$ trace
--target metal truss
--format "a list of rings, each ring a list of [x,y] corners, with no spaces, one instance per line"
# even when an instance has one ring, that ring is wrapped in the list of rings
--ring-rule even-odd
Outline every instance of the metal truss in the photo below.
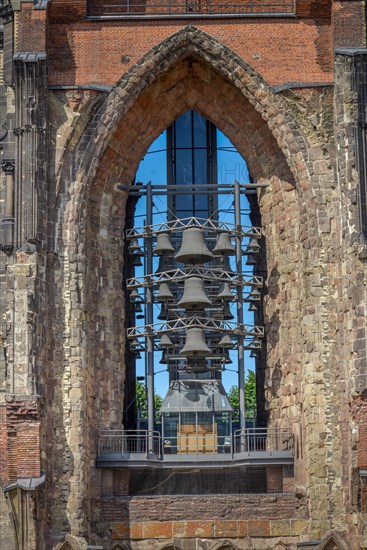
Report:
[[[148,336],[149,337],[191,328],[200,328],[204,330],[225,333],[230,333],[244,338],[251,337],[262,338],[264,335],[264,328],[260,326],[244,324],[234,324],[224,320],[218,321],[212,319],[195,317],[189,318],[182,318],[155,324],[138,326],[127,329],[127,337],[130,339]]]
[[[262,288],[263,284],[263,278],[259,276],[253,276],[246,278],[245,276],[215,268],[209,269],[194,266],[184,270],[179,268],[158,273],[150,274],[143,276],[131,278],[127,282],[127,288],[130,289],[157,286],[164,282],[180,282],[192,276],[199,276],[207,281],[224,282],[234,285],[244,287]]]
[[[216,233],[223,231],[227,231],[233,236],[261,238],[261,228],[252,226],[250,227],[240,226],[226,222],[194,217],[188,217],[151,225],[131,229],[126,232],[127,239],[138,238],[150,238],[153,234],[164,233],[175,233],[180,232],[191,227],[196,227],[208,231]]]

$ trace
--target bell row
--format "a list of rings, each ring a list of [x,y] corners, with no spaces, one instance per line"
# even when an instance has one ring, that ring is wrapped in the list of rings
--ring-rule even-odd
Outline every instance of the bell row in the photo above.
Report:
[[[175,262],[192,265],[206,263],[212,261],[217,257],[224,256],[234,256],[236,252],[231,240],[230,232],[226,231],[220,232],[213,250],[209,250],[205,241],[205,235],[203,229],[196,227],[189,227],[182,232],[182,240],[180,248],[177,252],[171,242],[169,232],[158,232],[156,245],[153,249],[153,253],[158,256],[174,257]],[[252,236],[244,251],[246,254],[253,254],[259,252],[260,246],[256,237]],[[130,254],[137,256],[145,254],[140,246],[137,238],[132,238],[129,247]]]
[[[207,358],[212,357],[215,352],[206,344],[205,333],[203,329],[198,327],[187,328],[185,342],[181,350],[175,355],[170,357],[172,360],[182,358],[180,357],[195,358]],[[228,334],[224,334],[220,340],[214,344],[215,348],[221,350],[224,355],[224,351],[234,348],[235,344],[233,343],[231,338]],[[159,347],[167,351],[177,346],[168,334],[163,334],[160,339],[159,343]],[[256,336],[244,347],[248,349],[259,349],[261,346],[261,341]],[[132,350],[144,351],[144,348],[137,339],[131,341],[130,346]]]

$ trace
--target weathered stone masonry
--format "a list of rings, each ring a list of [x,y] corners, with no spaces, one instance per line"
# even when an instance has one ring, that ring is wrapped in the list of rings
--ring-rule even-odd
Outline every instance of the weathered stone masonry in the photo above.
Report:
[[[11,182],[5,170],[0,185],[1,219],[14,217],[14,233],[1,231],[1,336],[5,351],[1,358],[1,479],[3,483],[1,525],[8,550],[64,548],[85,548],[87,543],[113,549],[116,541],[134,548],[219,548],[220,543],[243,549],[284,548],[296,550],[298,542],[320,541],[318,548],[360,549],[366,543],[366,495],[359,471],[366,468],[366,397],[367,377],[365,335],[366,293],[366,244],[361,225],[359,189],[361,169],[356,143],[360,99],[355,85],[356,51],[338,49],[333,70],[332,24],[338,46],[359,48],[357,55],[366,57],[363,28],[348,38],[341,30],[341,17],[350,24],[362,15],[360,3],[323,4],[318,12],[312,2],[297,3],[298,18],[291,22],[234,20],[227,23],[198,21],[193,27],[181,22],[92,22],[85,19],[85,3],[56,1],[39,5],[24,2],[2,11],[5,33],[13,52],[4,51],[3,101],[7,104],[8,139],[3,140],[3,159],[14,161],[14,208],[10,213],[5,191]],[[126,473],[95,468],[98,429],[123,427],[122,409],[125,374],[124,298],[122,280],[126,193],[116,190],[116,182],[130,183],[147,148],[159,134],[187,109],[196,109],[223,130],[246,160],[254,180],[272,184],[258,196],[267,253],[268,278],[264,312],[267,341],[265,395],[271,426],[291,425],[297,441],[294,477],[288,494],[271,495],[128,497]],[[286,36],[292,56],[279,52]],[[116,60],[131,53],[131,62],[124,66]],[[251,57],[263,40],[259,61]],[[45,95],[46,78],[52,87]],[[302,44],[295,42],[302,29]]]

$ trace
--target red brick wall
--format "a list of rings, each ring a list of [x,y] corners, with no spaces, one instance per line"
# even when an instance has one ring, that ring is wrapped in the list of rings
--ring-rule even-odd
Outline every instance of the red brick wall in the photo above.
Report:
[[[127,69],[163,40],[188,24],[192,24],[215,37],[248,62],[271,84],[279,84],[285,82],[332,82],[333,55],[330,0],[322,0],[316,2],[301,0],[297,3],[297,18],[259,18],[170,20],[120,21],[95,21],[85,20],[84,3],[61,0],[54,0],[50,9],[50,16],[48,50],[50,58],[50,83],[54,85],[69,85],[94,83],[112,85],[122,76]],[[122,56],[126,56],[131,61],[122,61]]]
[[[18,15],[17,21],[19,30],[16,42],[16,51],[21,52],[44,52],[46,48],[46,10],[33,10],[33,2],[21,4],[22,8]]]
[[[0,414],[0,478],[5,485],[16,480],[18,477],[40,477],[41,473],[40,460],[40,426],[38,402],[36,398],[25,401],[11,401],[1,407]]]
[[[366,7],[364,2],[356,1],[335,0],[333,4],[334,38],[336,48],[341,47],[357,47],[366,46],[366,38],[364,21],[365,17],[365,11]]]

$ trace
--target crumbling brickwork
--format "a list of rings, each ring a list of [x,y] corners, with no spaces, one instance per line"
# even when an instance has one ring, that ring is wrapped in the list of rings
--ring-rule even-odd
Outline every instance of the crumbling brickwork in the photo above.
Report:
[[[179,20],[88,20],[85,1],[57,0],[36,4],[21,1],[15,6],[1,7],[6,37],[3,84],[9,137],[4,141],[3,158],[14,162],[14,178],[0,179],[1,217],[10,207],[5,187],[14,184],[14,229],[11,243],[0,241],[1,333],[3,345],[0,404],[1,478],[8,504],[1,518],[9,550],[21,540],[23,550],[47,550],[98,545],[108,550],[118,541],[131,549],[193,548],[212,549],[224,546],[245,549],[310,547],[359,550],[364,539],[363,490],[358,470],[367,468],[366,399],[367,376],[365,335],[366,293],[366,244],[361,225],[359,197],[360,181],[355,134],[359,118],[353,47],[365,56],[364,13],[360,2],[296,1],[296,18],[231,18]],[[115,183],[130,184],[147,149],[157,136],[187,109],[197,110],[223,131],[246,160],[254,181],[270,183],[257,196],[266,251],[264,402],[271,427],[291,426],[295,441],[294,473],[268,468],[268,482],[284,494],[128,497],[128,472],[96,468],[99,429],[122,429],[125,374],[123,258],[127,192],[118,190]],[[18,497],[31,529],[14,513],[17,535],[9,516]],[[22,478],[41,480],[28,504]],[[333,67],[334,46],[350,48],[337,53]],[[16,89],[14,104],[11,83]]]

